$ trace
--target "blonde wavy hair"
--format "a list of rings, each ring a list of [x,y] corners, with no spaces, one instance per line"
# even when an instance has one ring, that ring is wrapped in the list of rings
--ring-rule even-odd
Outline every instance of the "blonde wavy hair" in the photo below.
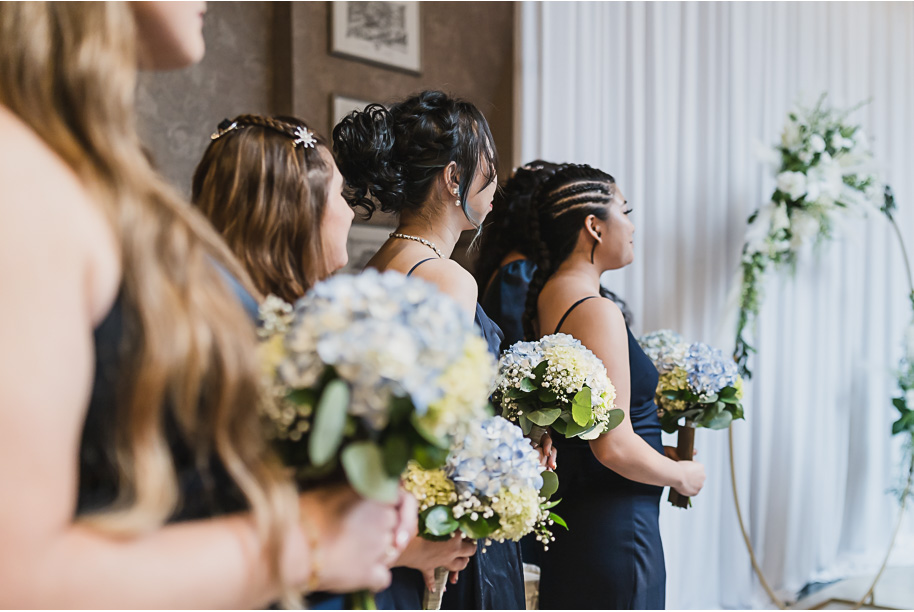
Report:
[[[122,2],[0,2],[0,103],[17,115],[79,176],[87,190],[102,207],[118,240],[123,267],[122,296],[128,317],[125,372],[130,374],[119,389],[117,447],[120,497],[114,506],[82,519],[109,533],[137,533],[157,528],[173,513],[180,499],[173,459],[163,428],[166,405],[202,460],[215,452],[247,500],[267,547],[273,573],[278,578],[284,535],[296,516],[294,486],[266,446],[258,419],[259,392],[255,329],[224,279],[218,264],[247,283],[246,275],[208,223],[158,176],[144,155],[135,125],[134,104],[137,66],[136,25],[132,11]]]
[[[196,169],[193,179],[192,200],[222,235],[261,293],[266,295],[271,293],[291,303],[303,296],[313,284],[332,273],[325,259],[320,227],[324,215],[333,168],[332,154],[323,138],[309,130],[303,121],[289,117],[268,117],[246,114],[220,124],[233,127],[220,130],[206,150]],[[308,130],[315,146],[295,145],[296,130]]]

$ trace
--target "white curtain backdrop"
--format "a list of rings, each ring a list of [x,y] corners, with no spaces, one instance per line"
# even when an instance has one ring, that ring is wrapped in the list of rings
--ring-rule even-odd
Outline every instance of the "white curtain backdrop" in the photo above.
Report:
[[[628,300],[635,316],[635,334],[666,327],[732,351],[734,327],[721,322],[738,263],[747,216],[772,195],[774,180],[757,156],[757,145],[776,143],[788,109],[799,99],[810,105],[826,90],[833,105],[848,106],[872,97],[872,102],[851,117],[864,125],[900,207],[897,215],[906,238],[914,247],[914,6],[910,3],[524,3],[519,13],[517,164],[537,158],[588,163],[612,173],[635,210],[636,261],[625,270],[606,274],[605,283]],[[899,483],[901,442],[891,438],[893,379],[909,314],[901,254],[884,218],[875,215],[850,223],[846,236],[800,262],[795,278],[784,274],[768,282],[746,402],[746,421],[735,424],[737,478],[751,537],[770,582],[782,597],[793,597],[806,583],[875,571],[888,542],[899,506],[888,490]],[[752,573],[733,509],[726,432],[699,430],[696,444],[709,476],[691,510],[674,509],[663,499],[661,521],[668,571],[667,603],[670,608],[772,607]],[[894,563],[914,564],[914,522],[909,515]]]

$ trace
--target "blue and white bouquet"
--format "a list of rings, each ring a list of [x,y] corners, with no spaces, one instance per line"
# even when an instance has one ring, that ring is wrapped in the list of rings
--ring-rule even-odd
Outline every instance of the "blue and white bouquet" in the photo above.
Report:
[[[617,426],[624,417],[624,412],[614,408],[615,389],[608,377],[602,361],[572,336],[560,333],[547,336],[536,342],[517,342],[503,353],[499,361],[499,369],[493,401],[500,408],[504,417],[519,424],[525,435],[529,434],[534,426],[550,427],[564,436],[592,440]]]
[[[735,362],[720,350],[700,342],[686,344],[679,335],[669,330],[661,330],[641,337],[638,342],[653,362],[660,375],[656,397],[663,429],[669,433],[676,432],[679,420],[684,418],[697,426],[713,429],[724,429],[735,419],[743,418],[742,398],[743,382]]]
[[[495,363],[477,329],[467,320],[455,302],[431,284],[393,272],[367,271],[357,276],[339,275],[316,285],[293,308],[272,296],[261,307],[263,363],[272,401],[266,402],[265,417],[268,432],[287,465],[294,467],[301,485],[342,474],[362,496],[393,503],[397,498],[400,477],[411,459],[427,469],[443,465],[459,424],[491,414],[488,399],[494,383]]]
[[[743,418],[742,396],[743,392],[743,379],[739,374],[737,364],[719,350],[703,343],[686,344],[680,335],[669,330],[662,330],[641,336],[638,343],[653,362],[660,375],[656,395],[661,426],[668,433],[679,432],[677,451],[680,460],[692,460],[695,427],[722,429],[728,427],[733,420]],[[671,488],[668,500],[674,505],[685,508],[689,506],[689,499]]]
[[[456,440],[442,468],[426,469],[414,462],[410,463],[404,476],[404,487],[415,496],[419,504],[419,534],[429,540],[445,540],[458,530],[473,539],[517,541],[532,531],[547,548],[552,538],[549,527],[555,522],[565,527],[565,522],[550,510],[559,502],[547,502],[557,487],[557,478],[540,465],[538,454],[517,426],[501,417],[496,416],[468,423]]]

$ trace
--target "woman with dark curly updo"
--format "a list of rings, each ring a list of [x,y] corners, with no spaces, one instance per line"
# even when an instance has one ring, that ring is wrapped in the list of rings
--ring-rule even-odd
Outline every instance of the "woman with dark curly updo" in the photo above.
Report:
[[[602,360],[616,391],[616,406],[626,414],[621,425],[591,441],[558,437],[554,441],[563,459],[559,474],[563,518],[574,528],[558,532],[548,554],[543,555],[540,601],[542,609],[663,609],[665,598],[665,567],[659,528],[659,501],[664,486],[672,486],[685,496],[699,493],[705,478],[703,465],[693,461],[676,461],[675,448],[663,448],[654,396],[659,373],[635,340],[619,306],[611,299],[602,299],[600,277],[604,271],[621,268],[633,262],[633,225],[628,217],[631,207],[610,175],[585,165],[568,165],[555,172],[535,193],[528,232],[537,245],[533,252],[537,269],[530,284],[523,324],[528,339],[561,332],[574,336]]]
[[[389,110],[375,103],[344,118],[333,131],[334,152],[348,187],[350,203],[365,209],[369,216],[378,209],[398,215],[398,227],[367,265],[382,270],[394,270],[432,282],[455,299],[480,327],[496,356],[503,336],[477,303],[478,288],[472,275],[449,258],[462,231],[478,229],[491,209],[496,186],[496,149],[487,121],[474,105],[434,91],[426,91],[391,106]],[[399,559],[391,589],[379,595],[378,604],[401,609],[421,608],[423,586],[433,587],[434,568],[445,567],[451,571],[451,585],[443,596],[443,609],[523,609],[525,605],[522,568],[519,546],[511,542],[491,544],[477,553],[477,546],[457,536],[446,542],[431,542],[416,537]]]

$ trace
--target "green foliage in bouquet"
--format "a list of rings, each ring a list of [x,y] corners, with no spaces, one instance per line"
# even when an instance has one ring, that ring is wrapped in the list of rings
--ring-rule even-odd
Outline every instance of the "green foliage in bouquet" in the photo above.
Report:
[[[608,377],[603,363],[577,340],[567,334],[554,334],[543,338],[537,342],[518,342],[503,353],[499,363],[499,372],[493,402],[501,408],[503,417],[518,423],[526,436],[535,426],[550,427],[563,436],[591,440],[619,425],[624,418],[624,412],[614,407],[615,389]]]

